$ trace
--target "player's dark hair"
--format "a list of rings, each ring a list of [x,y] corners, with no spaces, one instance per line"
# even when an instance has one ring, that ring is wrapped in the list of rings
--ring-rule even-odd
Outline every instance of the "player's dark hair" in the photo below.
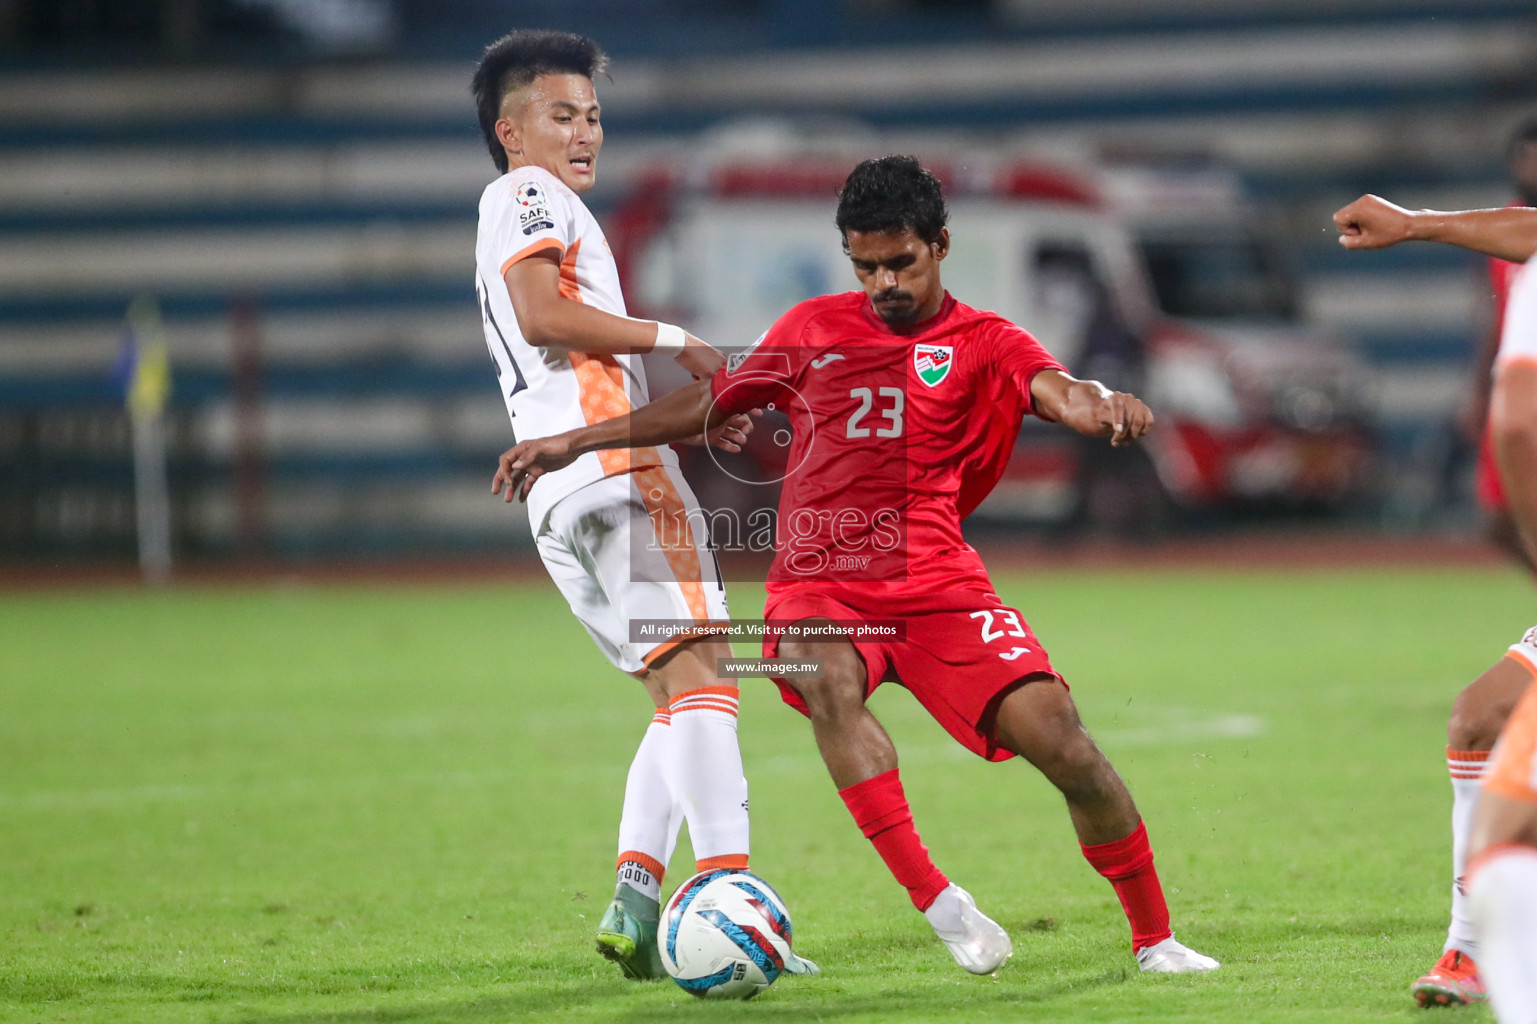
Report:
[[[913,157],[893,155],[862,162],[850,173],[841,190],[835,219],[847,249],[848,231],[890,233],[912,230],[925,243],[938,242],[949,218],[940,181]]]
[[[508,170],[507,157],[494,131],[503,99],[508,92],[527,86],[539,77],[549,74],[577,74],[593,79],[607,70],[608,57],[592,39],[573,33],[545,30],[517,30],[493,42],[482,55],[473,75],[471,87],[476,103],[479,122],[486,143],[498,170],[504,173]]]

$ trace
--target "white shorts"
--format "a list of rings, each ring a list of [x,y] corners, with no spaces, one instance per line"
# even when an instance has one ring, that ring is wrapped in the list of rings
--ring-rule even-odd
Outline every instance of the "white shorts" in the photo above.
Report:
[[[697,501],[678,469],[659,466],[604,478],[566,495],[550,510],[535,539],[542,561],[575,615],[610,662],[627,673],[645,672],[651,661],[687,638],[726,629],[730,618],[725,589]]]

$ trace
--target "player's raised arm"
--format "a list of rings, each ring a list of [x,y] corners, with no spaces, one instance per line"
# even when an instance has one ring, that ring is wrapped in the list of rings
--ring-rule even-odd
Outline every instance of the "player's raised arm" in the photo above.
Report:
[[[1106,437],[1117,447],[1129,444],[1147,433],[1154,423],[1153,413],[1141,400],[1128,393],[1112,391],[1097,381],[1076,379],[1061,371],[1048,369],[1037,373],[1031,380],[1030,388],[1037,412],[1045,419],[1061,422],[1084,435]]]
[[[549,248],[518,260],[505,270],[504,279],[522,335],[532,345],[590,354],[643,354],[655,351],[671,353],[680,364],[697,378],[707,378],[722,366],[725,360],[717,350],[673,324],[617,316],[566,296],[561,289],[561,250],[553,244]]]
[[[1341,233],[1339,242],[1348,249],[1372,249],[1385,248],[1407,241],[1428,241],[1445,243],[1514,262],[1524,262],[1537,251],[1537,209],[1518,207],[1458,211],[1408,210],[1368,193],[1333,214],[1334,223]]]
[[[505,491],[505,501],[524,500],[540,475],[566,467],[582,454],[603,449],[636,448],[683,441],[702,435],[708,443],[737,452],[751,427],[746,415],[729,413],[715,402],[708,378],[677,390],[630,413],[561,434],[520,443],[502,454],[493,483],[493,494]]]

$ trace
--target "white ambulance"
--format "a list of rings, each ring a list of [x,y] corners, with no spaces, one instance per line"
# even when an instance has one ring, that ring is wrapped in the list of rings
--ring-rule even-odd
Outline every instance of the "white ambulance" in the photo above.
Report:
[[[1008,158],[960,161],[917,153],[945,184],[953,246],[943,271],[947,289],[967,304],[996,311],[1034,333],[1071,371],[1144,396],[1158,417],[1158,427],[1140,451],[1125,452],[1028,420],[1005,478],[977,514],[985,518],[1142,530],[1163,526],[1178,510],[1337,506],[1362,490],[1373,455],[1361,366],[1344,342],[1322,336],[1300,320],[1295,286],[1279,246],[1263,231],[1230,175],[1210,170],[1085,169]],[[635,313],[676,321],[722,349],[746,345],[794,303],[814,295],[858,287],[833,222],[837,190],[860,155],[819,153],[786,159],[719,159],[708,167],[658,168],[604,219]],[[761,437],[754,451],[771,478],[775,454]]]

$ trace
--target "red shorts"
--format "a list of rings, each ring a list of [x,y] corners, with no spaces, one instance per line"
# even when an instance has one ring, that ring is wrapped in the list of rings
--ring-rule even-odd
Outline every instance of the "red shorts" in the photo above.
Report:
[[[1062,681],[1035,635],[1018,611],[1000,604],[996,598],[978,594],[973,609],[954,610],[954,594],[949,610],[901,615],[906,637],[895,640],[850,639],[867,668],[866,700],[882,682],[893,681],[907,688],[927,711],[960,744],[989,761],[1003,761],[1015,755],[997,745],[991,715],[1000,696],[1023,678],[1043,673]],[[787,622],[822,616],[839,622],[889,620],[897,616],[858,610],[834,597],[810,590],[769,596],[764,619]],[[805,715],[809,712],[799,693],[783,679],[775,679],[784,701]],[[763,657],[776,657],[778,639],[765,639]]]

